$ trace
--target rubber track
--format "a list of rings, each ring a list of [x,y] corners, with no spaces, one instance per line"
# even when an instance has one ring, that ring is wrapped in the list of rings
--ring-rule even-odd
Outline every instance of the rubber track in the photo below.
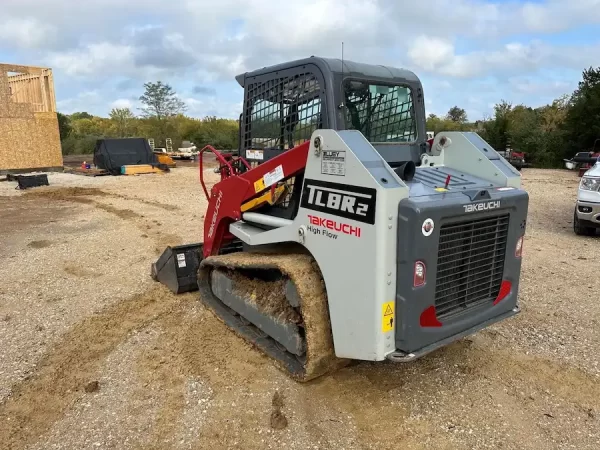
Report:
[[[335,357],[325,288],[318,266],[311,256],[304,254],[285,254],[281,255],[238,252],[230,254],[210,257],[203,260],[199,268],[198,283],[202,302],[212,310],[216,316],[238,334],[272,358],[279,368],[283,370],[296,380],[302,382],[308,381],[337,370],[351,361]],[[266,335],[256,327],[241,319],[237,313],[225,305],[213,294],[210,283],[211,271],[219,268],[233,270],[240,268],[249,269],[277,269],[292,280],[301,298],[300,310],[304,323],[306,335],[306,359],[302,360],[286,350],[273,339]]]

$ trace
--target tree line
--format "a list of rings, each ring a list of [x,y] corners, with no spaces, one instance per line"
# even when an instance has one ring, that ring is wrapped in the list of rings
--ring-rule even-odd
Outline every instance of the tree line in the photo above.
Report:
[[[556,98],[551,104],[533,108],[523,104],[514,105],[503,100],[496,104],[492,115],[476,122],[469,121],[465,110],[457,106],[452,107],[445,116],[428,115],[427,130],[437,133],[444,131],[476,131],[496,150],[512,149],[526,154],[526,160],[537,167],[560,167],[564,158],[570,158],[578,151],[600,150],[600,68],[590,68],[584,70],[575,92]],[[199,147],[209,144],[222,149],[234,149],[238,147],[239,129],[237,120],[209,117],[198,119],[185,116],[186,107],[170,86],[160,82],[144,84],[144,94],[139,98],[142,104],[141,113],[137,117],[129,108],[116,108],[111,111],[108,118],[93,116],[85,112],[75,113],[67,116],[59,113],[59,125],[64,154],[92,154],[96,139],[106,137],[137,137],[154,138],[157,146],[164,146],[165,138],[171,138],[175,148],[184,140],[192,141]]]
[[[543,168],[561,167],[564,159],[570,159],[576,152],[587,151],[600,151],[600,67],[594,68],[590,67],[582,72],[582,77],[573,93],[564,95],[556,99],[550,104],[534,108],[521,104],[514,105],[503,100],[495,105],[493,115],[482,120],[470,123],[464,110],[456,106],[450,109],[447,115],[441,118],[431,114],[427,120],[427,129],[437,133],[441,131],[475,131],[494,148],[501,151],[509,148],[526,154],[526,161]]]
[[[119,138],[136,137],[153,138],[157,147],[165,147],[166,139],[171,138],[174,148],[178,148],[184,140],[192,142],[199,148],[209,144],[221,149],[236,149],[238,145],[238,121],[208,116],[200,119],[185,116],[186,105],[178,98],[170,85],[159,82],[144,83],[145,93],[139,98],[142,105],[138,116],[129,108],[113,108],[107,118],[93,115],[86,112],[78,112],[68,115],[58,113],[58,118],[63,154],[92,154],[97,140],[104,138]]]

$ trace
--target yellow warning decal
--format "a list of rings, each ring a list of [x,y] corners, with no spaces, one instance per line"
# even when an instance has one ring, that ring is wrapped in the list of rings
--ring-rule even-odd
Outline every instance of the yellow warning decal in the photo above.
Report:
[[[255,182],[254,181],[254,185],[255,193],[257,193],[265,189],[266,189],[265,183],[263,178],[261,178]]]
[[[395,314],[394,313],[395,302],[387,302],[382,305],[382,332],[388,332],[393,330],[394,318]]]
[[[437,187],[439,188],[435,188],[436,191],[441,192],[446,192],[449,190],[445,188]]]

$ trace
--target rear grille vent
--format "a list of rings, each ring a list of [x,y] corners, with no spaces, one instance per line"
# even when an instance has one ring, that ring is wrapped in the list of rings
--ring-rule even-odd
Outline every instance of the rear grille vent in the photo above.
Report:
[[[441,226],[437,265],[435,303],[438,318],[447,318],[487,302],[493,302],[498,295],[502,280],[508,233],[509,215],[497,216],[448,224]]]

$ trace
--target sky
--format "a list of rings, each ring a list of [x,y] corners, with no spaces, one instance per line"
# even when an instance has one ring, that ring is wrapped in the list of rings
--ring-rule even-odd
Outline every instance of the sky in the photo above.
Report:
[[[480,120],[492,114],[494,104],[502,100],[538,107],[574,90],[585,67],[600,67],[600,0],[537,0],[525,2],[506,0],[308,0],[292,2],[276,0],[42,0],[0,0],[0,62],[53,68],[58,111],[68,114],[81,110],[105,117],[113,107],[128,107],[138,115],[144,82],[159,80],[170,84],[187,106],[187,115],[198,117],[212,115],[236,119],[241,111],[243,91],[234,79],[235,75],[274,64],[310,56],[340,57],[344,41],[344,59],[409,69],[416,73],[423,83],[427,114],[444,115],[454,104],[465,109],[469,120]]]

